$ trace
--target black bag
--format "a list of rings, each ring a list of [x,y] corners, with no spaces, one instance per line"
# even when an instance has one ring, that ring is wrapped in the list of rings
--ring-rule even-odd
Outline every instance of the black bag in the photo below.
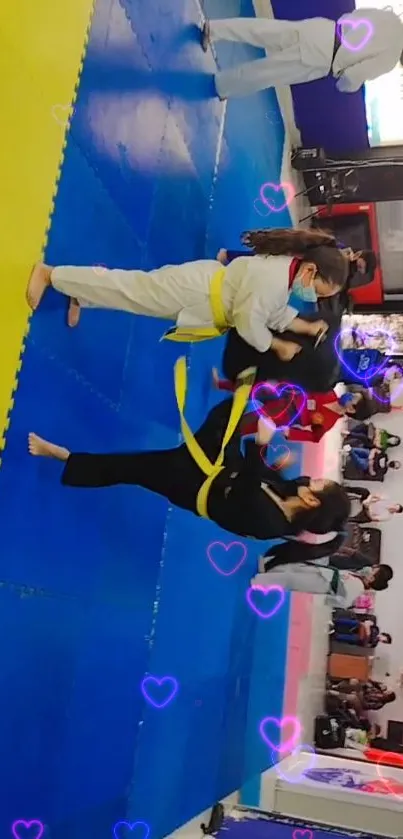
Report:
[[[344,747],[345,737],[345,729],[335,717],[323,714],[316,717],[315,721],[314,736],[315,747],[322,749],[332,749]]]

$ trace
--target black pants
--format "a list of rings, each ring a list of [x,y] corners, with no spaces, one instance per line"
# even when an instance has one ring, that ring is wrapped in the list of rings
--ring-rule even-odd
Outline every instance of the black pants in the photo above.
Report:
[[[66,463],[62,478],[63,485],[85,488],[94,487],[106,487],[121,484],[128,484],[140,486],[165,497],[177,506],[195,512],[197,495],[205,477],[189,453],[185,444],[173,449],[131,453],[111,454],[97,454],[79,453],[71,454]],[[232,406],[232,399],[226,399],[211,410],[206,420],[195,436],[199,444],[208,458],[214,462],[219,453]],[[236,432],[226,451],[226,463],[232,463],[234,470],[239,456],[239,435]]]
[[[340,322],[338,318],[332,319],[328,317],[329,329],[326,339],[315,350],[313,340],[307,336],[287,332],[281,333],[280,338],[298,343],[302,346],[302,352],[295,356],[291,362],[282,362],[272,350],[261,353],[246,343],[234,329],[230,330],[227,336],[222,365],[224,374],[230,381],[234,381],[241,371],[249,367],[256,366],[257,370],[256,382],[270,380],[295,383],[309,392],[328,392],[340,379],[340,365],[334,349],[334,342],[340,329]],[[313,321],[322,317],[320,313],[305,319]]]

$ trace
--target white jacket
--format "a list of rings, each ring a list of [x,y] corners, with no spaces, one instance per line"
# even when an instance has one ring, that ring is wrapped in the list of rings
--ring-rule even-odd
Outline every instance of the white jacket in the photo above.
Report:
[[[337,23],[339,33],[341,32],[347,46],[342,44],[337,52],[333,66],[333,75],[338,79],[337,85],[338,91],[351,93],[359,90],[363,83],[381,76],[391,71],[397,64],[403,51],[403,23],[393,11],[373,8],[360,8],[342,16]],[[357,25],[355,29],[347,25],[348,21],[358,22],[365,21],[361,26]],[[370,37],[364,39],[367,31],[371,32]],[[360,47],[363,40],[367,41]]]

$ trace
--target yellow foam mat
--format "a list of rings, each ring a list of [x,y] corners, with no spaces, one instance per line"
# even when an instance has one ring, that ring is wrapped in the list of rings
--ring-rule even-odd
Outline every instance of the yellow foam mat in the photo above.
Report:
[[[30,314],[25,301],[25,288],[33,263],[41,258],[46,241],[63,155],[69,115],[73,109],[91,21],[94,0],[10,0],[2,5],[0,35],[0,74],[1,80],[0,129],[0,280],[1,284],[0,311],[0,451],[3,447]]]

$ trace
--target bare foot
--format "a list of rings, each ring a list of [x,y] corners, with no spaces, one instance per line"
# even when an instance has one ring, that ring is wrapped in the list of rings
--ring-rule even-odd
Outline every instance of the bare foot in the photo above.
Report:
[[[42,263],[37,263],[33,269],[28,284],[26,294],[26,299],[28,304],[33,311],[35,311],[39,305],[46,290],[51,284],[51,274],[52,268]]]
[[[223,248],[221,248],[218,252],[216,256],[217,262],[218,260],[221,264],[226,265],[227,263],[227,256],[228,258],[227,250]]]
[[[203,28],[201,32],[201,45],[204,52],[207,52],[210,42],[210,23],[206,20],[204,24]]]
[[[45,440],[34,433],[30,433],[28,439],[28,445],[29,451],[32,456],[38,456],[54,458],[58,460],[65,461],[69,458],[70,454],[68,449],[53,444]]]
[[[68,311],[67,318],[67,323],[70,328],[74,328],[78,325],[80,318],[81,309],[79,301],[75,298],[70,298]]]

